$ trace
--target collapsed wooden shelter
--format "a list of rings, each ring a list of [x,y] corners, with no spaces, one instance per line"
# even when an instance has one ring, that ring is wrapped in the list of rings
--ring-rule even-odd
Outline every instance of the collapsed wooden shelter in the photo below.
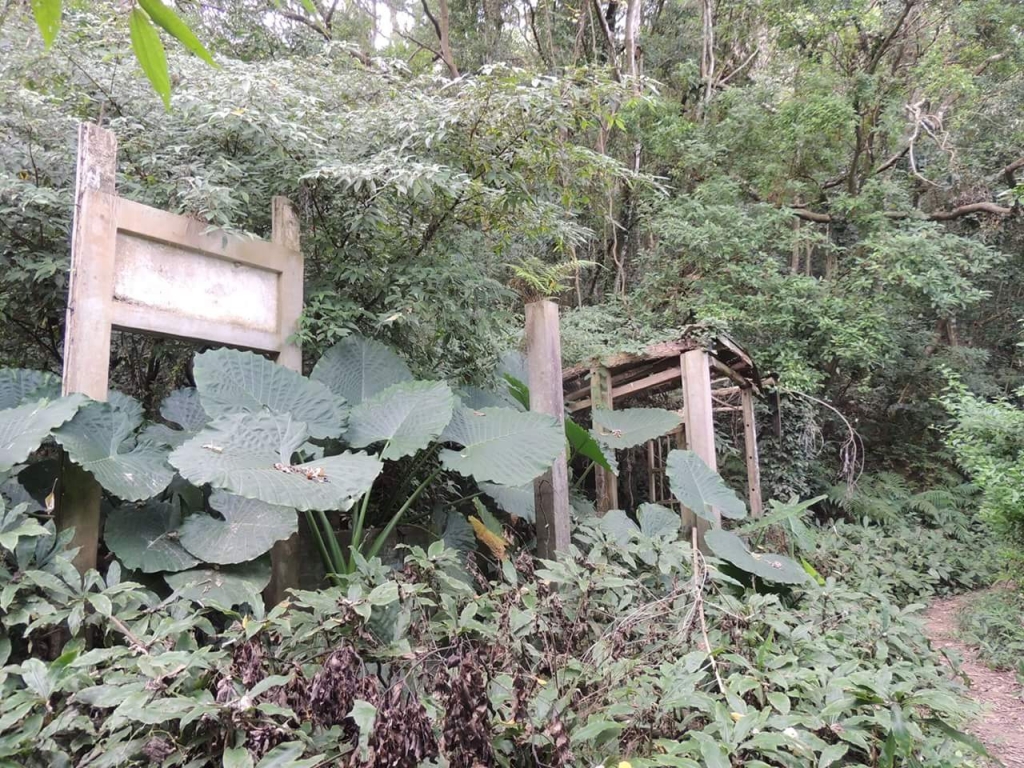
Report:
[[[773,382],[770,377],[762,378],[750,354],[725,333],[709,331],[701,326],[690,326],[675,340],[653,345],[638,353],[620,353],[564,369],[562,375],[565,406],[571,414],[595,408],[614,409],[641,398],[681,390],[683,406],[677,412],[683,418],[680,427],[667,435],[646,443],[649,501],[665,505],[674,505],[665,476],[665,459],[672,448],[687,448],[700,456],[711,469],[717,470],[714,419],[716,413],[741,412],[749,507],[753,516],[761,516],[762,505],[754,398],[764,396],[766,388]],[[597,467],[595,481],[598,513],[619,507],[619,480],[611,471]],[[692,526],[699,521],[687,510],[683,510],[684,524]]]

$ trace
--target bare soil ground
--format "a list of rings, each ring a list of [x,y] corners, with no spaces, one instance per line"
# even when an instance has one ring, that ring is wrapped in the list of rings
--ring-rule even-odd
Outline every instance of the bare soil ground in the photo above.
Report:
[[[1024,691],[1012,671],[995,671],[982,664],[978,659],[975,650],[960,641],[957,624],[959,612],[967,602],[976,597],[976,592],[938,600],[932,603],[925,615],[927,633],[934,647],[964,660],[960,669],[969,686],[968,695],[983,707],[983,712],[971,725],[970,732],[985,744],[989,751],[1008,768],[1024,768]]]

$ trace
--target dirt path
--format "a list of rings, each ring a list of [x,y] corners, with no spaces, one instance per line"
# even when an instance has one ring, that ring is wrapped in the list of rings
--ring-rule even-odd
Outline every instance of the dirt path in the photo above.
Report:
[[[957,618],[962,606],[976,595],[969,593],[957,597],[938,600],[932,603],[925,615],[927,633],[935,649],[945,649],[958,655],[964,660],[961,669],[969,680],[969,695],[984,708],[984,712],[968,729],[1008,768],[1024,768],[1024,693],[1013,672],[992,670],[980,663],[974,650],[958,640]]]

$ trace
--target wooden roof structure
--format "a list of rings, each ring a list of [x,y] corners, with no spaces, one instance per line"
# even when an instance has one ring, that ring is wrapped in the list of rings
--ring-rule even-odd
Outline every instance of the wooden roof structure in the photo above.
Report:
[[[762,511],[754,402],[773,382],[772,377],[763,377],[750,354],[727,334],[695,325],[686,327],[677,339],[651,345],[640,352],[613,354],[562,370],[562,382],[566,409],[572,414],[597,407],[612,409],[636,398],[682,390],[683,407],[678,412],[683,422],[680,429],[668,436],[668,444],[653,440],[648,446],[651,502],[671,503],[670,498],[655,497],[655,488],[668,486],[657,482],[657,473],[664,471],[663,460],[672,447],[693,449],[712,469],[717,469],[713,414],[725,412],[742,412],[750,510],[755,517]],[[599,468],[595,477],[598,509],[601,513],[618,506],[618,479],[614,474]],[[701,539],[703,522],[684,509],[684,524],[697,527]]]

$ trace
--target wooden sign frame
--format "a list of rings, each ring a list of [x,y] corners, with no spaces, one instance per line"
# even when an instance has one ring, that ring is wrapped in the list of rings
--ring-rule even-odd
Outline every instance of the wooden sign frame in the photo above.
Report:
[[[91,124],[80,124],[69,290],[64,342],[63,393],[82,393],[95,400],[107,400],[112,331],[122,330],[234,347],[272,354],[278,363],[301,373],[301,348],[293,341],[303,304],[303,264],[297,216],[286,197],[272,199],[272,241],[252,240],[209,228],[208,224],[120,198],[116,193],[117,140],[113,133]],[[75,562],[80,571],[95,567],[100,534],[100,489],[91,476],[64,459],[57,521],[60,528],[76,528],[72,545],[81,548]],[[289,539],[273,552],[275,581],[297,584],[296,544]]]

